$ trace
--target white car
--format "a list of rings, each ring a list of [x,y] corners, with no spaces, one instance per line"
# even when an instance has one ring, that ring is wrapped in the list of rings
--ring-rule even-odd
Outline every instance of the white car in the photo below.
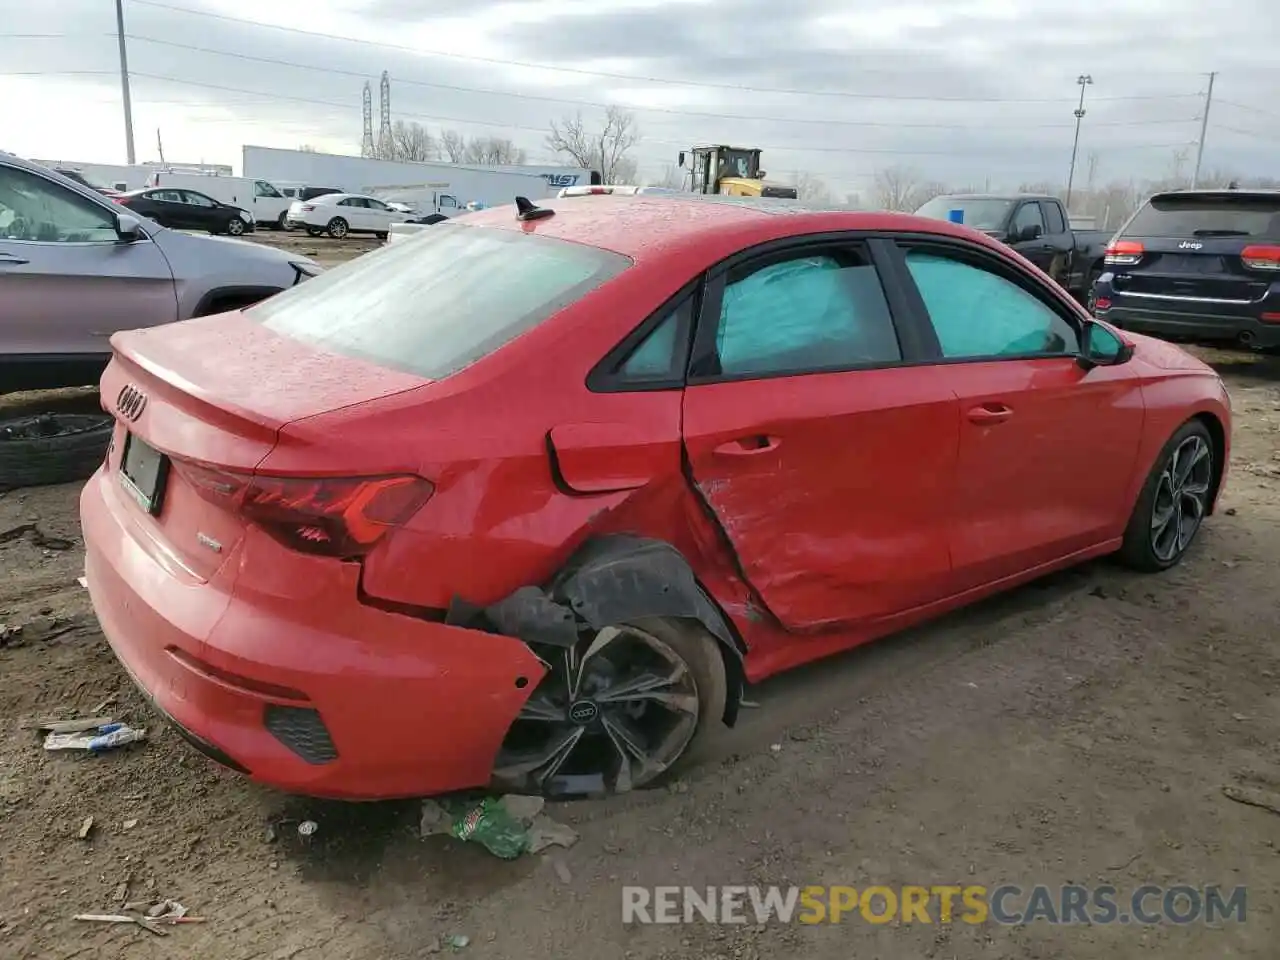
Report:
[[[320,196],[306,201],[294,200],[287,213],[287,227],[292,228],[305,228],[309,235],[316,236],[325,233],[339,240],[353,233],[371,233],[381,238],[386,238],[392,224],[405,222],[412,214],[392,210],[385,202],[373,197],[347,193],[337,193]]]

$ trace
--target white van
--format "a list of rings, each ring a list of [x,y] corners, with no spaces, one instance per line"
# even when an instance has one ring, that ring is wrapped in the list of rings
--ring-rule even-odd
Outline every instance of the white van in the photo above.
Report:
[[[237,206],[250,212],[258,226],[283,229],[291,199],[269,181],[259,179],[159,170],[148,178],[147,187],[161,186],[183,188],[200,192],[216,200]]]

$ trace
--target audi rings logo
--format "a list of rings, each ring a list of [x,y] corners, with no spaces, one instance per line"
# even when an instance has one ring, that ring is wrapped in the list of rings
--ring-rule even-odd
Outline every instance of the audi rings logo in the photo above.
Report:
[[[138,420],[147,405],[147,397],[137,388],[131,384],[122,387],[117,397],[116,409],[123,417],[132,422]]]
[[[579,700],[570,706],[568,713],[570,719],[574,724],[585,725],[595,720],[599,714],[599,710],[596,704],[589,700]]]

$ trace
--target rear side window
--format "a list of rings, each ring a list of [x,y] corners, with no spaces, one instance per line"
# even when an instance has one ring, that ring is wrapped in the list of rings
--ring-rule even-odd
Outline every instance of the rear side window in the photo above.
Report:
[[[1273,197],[1242,195],[1238,197],[1209,196],[1155,197],[1143,206],[1120,234],[1126,237],[1165,238],[1231,236],[1253,237],[1280,240],[1280,195]]]
[[[386,246],[271,297],[245,312],[271,330],[337,354],[355,357],[431,379],[444,378],[475,362],[584,296],[631,265],[629,258],[600,248],[517,232],[444,222],[401,243]]]
[[[721,375],[727,376],[829,370],[899,361],[902,353],[876,269],[861,252],[851,249],[828,253],[810,253],[730,275],[723,296],[716,340]]]

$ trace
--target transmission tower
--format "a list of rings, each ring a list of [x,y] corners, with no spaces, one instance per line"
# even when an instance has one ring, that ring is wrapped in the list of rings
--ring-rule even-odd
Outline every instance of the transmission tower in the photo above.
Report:
[[[363,88],[363,131],[361,151],[361,157],[374,157],[375,149],[372,132],[372,100],[370,83],[366,81]]]
[[[393,152],[392,147],[391,122],[390,83],[389,73],[384,70],[381,76],[380,89],[380,109],[379,150],[380,155],[386,158],[390,158]]]

